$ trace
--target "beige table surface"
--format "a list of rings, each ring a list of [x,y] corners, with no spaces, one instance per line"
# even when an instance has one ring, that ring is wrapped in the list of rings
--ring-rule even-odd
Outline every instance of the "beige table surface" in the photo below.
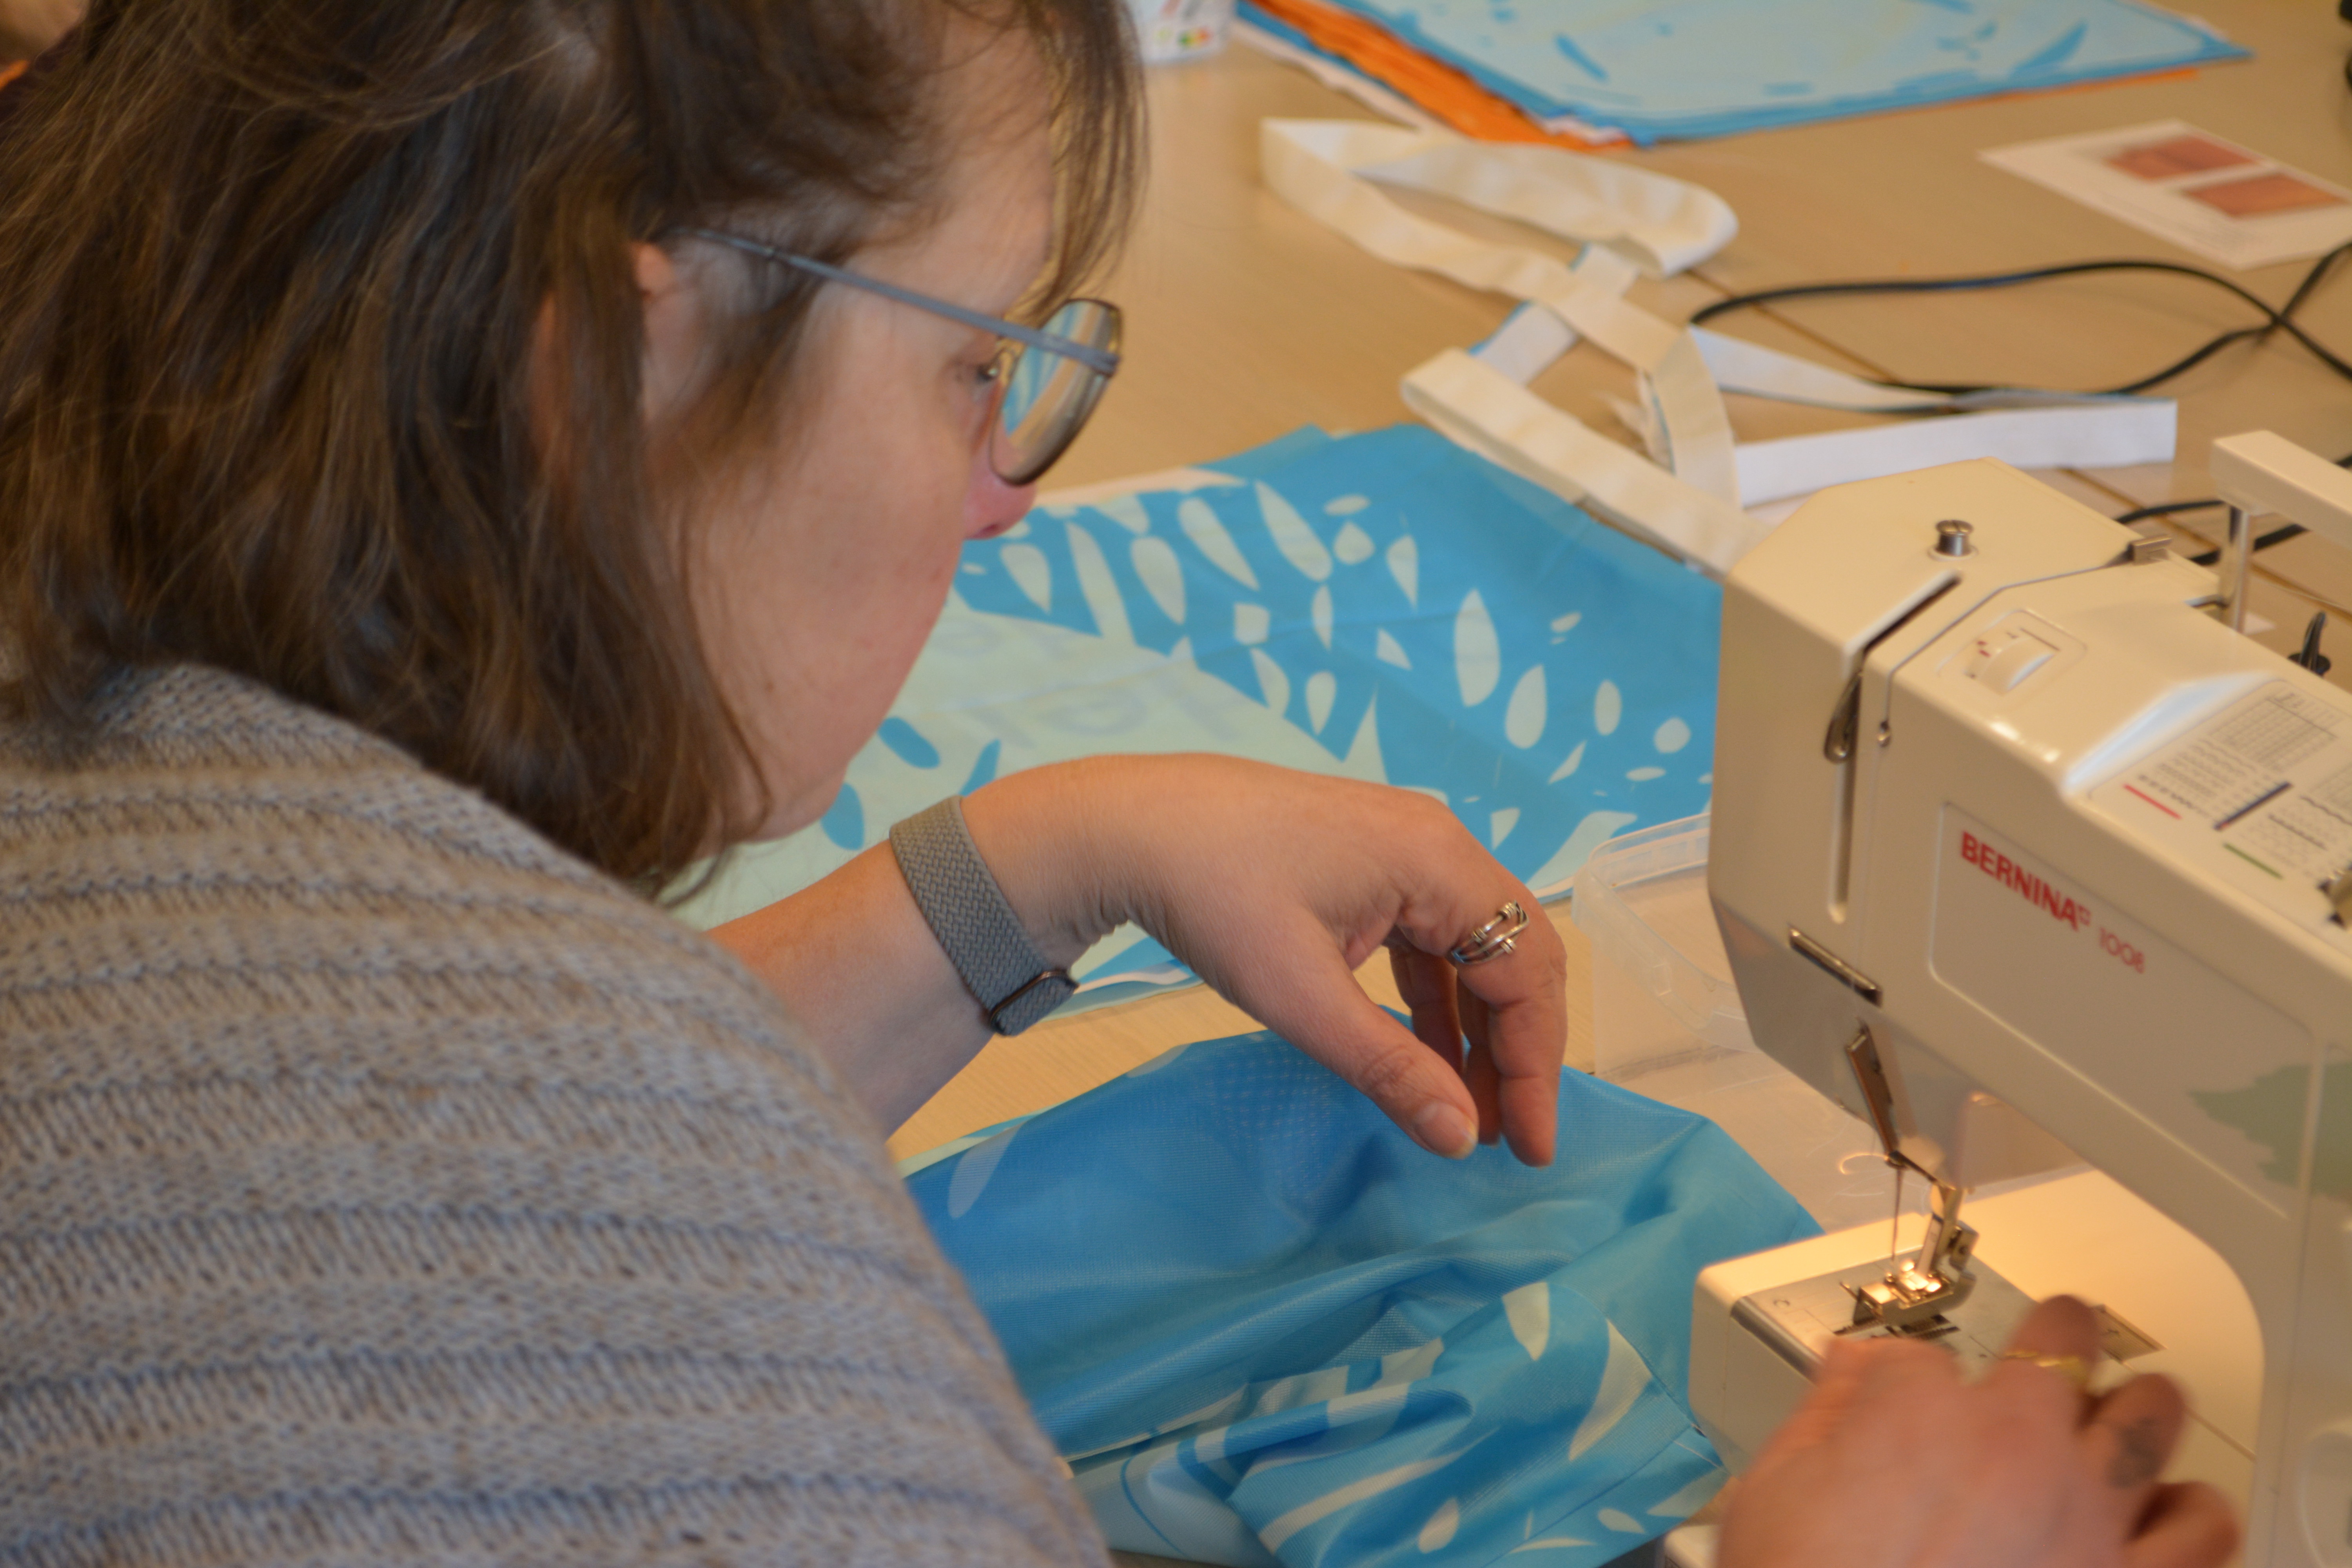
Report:
[[[1366,111],[1290,68],[1238,47],[1214,60],[1152,73],[1152,182],[1136,243],[1105,291],[1128,308],[1128,362],[1097,420],[1054,476],[1055,485],[1079,486],[1219,458],[1311,423],[1336,432],[1374,428],[1408,418],[1395,390],[1402,374],[1442,349],[1474,343],[1499,323],[1510,302],[1379,262],[1269,195],[1256,175],[1257,122],[1267,116],[1368,118]],[[1964,104],[1618,155],[1711,187],[1735,207],[1740,237],[1690,277],[1635,286],[1633,300],[1675,320],[1727,292],[1832,279],[1990,270],[2111,256],[2200,259],[1978,161],[1978,151],[2009,142],[2179,117],[2352,187],[2352,109],[2339,68],[2352,36],[2323,0],[2200,0],[2190,8],[2257,52],[2256,59],[2184,76]],[[2187,282],[2096,278],[1992,295],[1814,303],[1730,317],[1718,327],[1864,374],[2093,386],[2147,373],[2247,316],[2220,290]],[[1199,988],[1049,1022],[988,1048],[890,1140],[900,1156],[1078,1093],[1174,1045],[1254,1027],[1237,1010]],[[2202,451],[2215,435],[2267,426],[2333,458],[2352,451],[2352,386],[2277,342],[2226,353],[2168,390],[2181,398],[2181,458],[2168,467],[2044,476],[2102,510],[2210,494]],[[2262,640],[2286,648],[2315,605],[2343,617],[2329,634],[2337,682],[2352,686],[2352,553],[2306,537],[2259,555],[2252,609],[2279,625]],[[1630,374],[1586,344],[1538,381],[1537,389],[1598,429],[1624,439],[1603,399],[1631,395]],[[1571,963],[1566,1061],[1591,1064],[1590,951],[1560,906],[1552,910]],[[1743,439],[1827,429],[1853,418],[1735,397],[1731,416]],[[2323,289],[2300,319],[2323,341],[2352,358],[2352,275]],[[2239,275],[2257,295],[2281,301],[2306,263]],[[1543,238],[1454,210],[1448,220],[1539,246]],[[1380,1000],[1395,1002],[1381,960],[1362,973]],[[2199,513],[2179,531],[2210,541],[2220,514]]]

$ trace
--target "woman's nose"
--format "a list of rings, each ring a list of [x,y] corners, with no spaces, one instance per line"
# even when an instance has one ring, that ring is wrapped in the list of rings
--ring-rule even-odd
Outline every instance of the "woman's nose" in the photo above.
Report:
[[[982,540],[995,537],[1010,528],[1031,510],[1036,494],[1035,484],[1012,485],[994,473],[985,447],[975,458],[964,506],[964,530],[967,539]]]

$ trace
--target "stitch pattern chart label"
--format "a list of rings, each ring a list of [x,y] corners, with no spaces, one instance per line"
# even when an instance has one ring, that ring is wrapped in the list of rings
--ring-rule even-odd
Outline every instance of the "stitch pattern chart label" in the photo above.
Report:
[[[2322,887],[2352,862],[2352,708],[2273,680],[2091,792],[2091,800],[2124,826],[2306,926],[2352,944],[2352,934],[2335,922]]]

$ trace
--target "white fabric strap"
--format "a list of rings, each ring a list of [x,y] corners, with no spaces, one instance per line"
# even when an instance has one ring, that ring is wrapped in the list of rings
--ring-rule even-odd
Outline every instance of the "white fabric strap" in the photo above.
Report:
[[[1623,529],[1720,576],[1769,531],[1733,504],[1697,488],[1591,428],[1469,353],[1450,349],[1407,375],[1402,388],[1406,405],[1449,438],[1570,500],[1600,513]]]
[[[1355,122],[1268,120],[1261,127],[1262,166],[1270,189],[1379,258],[1527,302],[1475,350],[1449,351],[1408,374],[1402,389],[1408,406],[1454,440],[1719,576],[1768,530],[1739,510],[1839,483],[1970,458],[1995,457],[2019,467],[2107,467],[2170,459],[2178,412],[2170,401],[2004,389],[1954,395],[1888,387],[1756,343],[1670,323],[1623,298],[1636,275],[1666,276],[1706,258],[1734,237],[1737,220],[1718,196],[1679,181],[1556,148],[1472,142],[1449,133]],[[1528,392],[1526,387],[1581,336],[1634,370],[1639,403],[1612,403],[1650,452],[1645,459]],[[1727,391],[1857,413],[1937,415],[1779,441],[1736,445],[1723,395]],[[1438,194],[1586,244],[1573,267],[1540,251],[1476,239],[1402,208],[1372,182]]]
[[[1541,303],[1639,374],[1644,400],[1655,409],[1663,461],[1683,481],[1728,502],[1738,493],[1729,421],[1712,378],[1687,333],[1622,299],[1632,275],[1598,258],[1612,255],[1654,276],[1668,275],[1719,249],[1737,231],[1736,218],[1722,199],[1695,185],[1559,148],[1475,143],[1450,135],[1353,122],[1268,120],[1261,127],[1261,161],[1268,185],[1286,200],[1385,260],[1444,275],[1467,286]],[[1373,185],[1374,181],[1431,192],[1586,244],[1591,274],[1537,250],[1481,241],[1411,213]]]
[[[1444,195],[1528,224],[1572,242],[1602,244],[1627,256],[1651,276],[1671,276],[1721,248],[1738,230],[1730,207],[1710,191],[1612,161],[1551,147],[1473,142],[1445,132],[1425,132],[1365,122],[1269,119],[1261,126],[1261,156],[1267,183],[1286,200],[1312,213],[1360,176]],[[1442,225],[1422,221],[1373,191],[1378,204],[1359,209],[1393,216],[1363,230],[1333,224],[1366,247],[1401,264],[1444,270],[1419,257],[1389,254],[1386,247],[1401,244],[1456,245],[1482,251],[1513,251],[1559,268],[1559,263],[1538,253],[1472,241]],[[1501,287],[1462,277],[1474,287]]]
[[[1996,412],[1911,420],[1894,425],[1744,444],[1738,449],[1740,502],[1748,507],[1809,494],[1821,488],[1973,458],[1994,458],[2021,468],[2120,467],[2170,460],[2177,443],[2177,405],[2169,400],[2122,400],[2111,405]]]

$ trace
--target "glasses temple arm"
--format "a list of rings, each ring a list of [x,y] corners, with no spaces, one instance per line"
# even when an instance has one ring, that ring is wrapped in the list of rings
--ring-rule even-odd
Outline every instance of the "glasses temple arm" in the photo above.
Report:
[[[808,272],[822,279],[885,297],[979,330],[1069,358],[1106,377],[1115,373],[1121,360],[1115,353],[977,311],[878,279],[722,232],[686,226],[675,232],[719,244]]]

